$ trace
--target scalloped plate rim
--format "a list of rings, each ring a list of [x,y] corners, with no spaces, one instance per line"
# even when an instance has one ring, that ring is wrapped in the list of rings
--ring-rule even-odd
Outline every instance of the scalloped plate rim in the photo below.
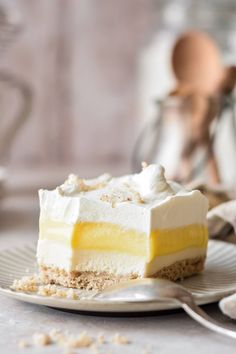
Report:
[[[40,295],[23,292],[18,292],[2,286],[1,281],[1,275],[0,278],[0,293],[11,298],[33,304],[42,305],[67,310],[90,312],[115,313],[149,312],[156,311],[167,311],[181,308],[178,305],[170,302],[164,302],[156,301],[158,302],[135,301],[112,301],[106,302],[93,299],[86,299],[74,300],[40,296]],[[228,296],[236,292],[236,268],[235,270],[235,284],[229,289],[225,289],[209,292],[209,294],[195,294],[194,296],[197,304],[204,305],[216,302],[222,299],[223,297]],[[217,240],[209,240],[209,246],[210,248],[217,244],[223,246],[229,247],[234,251],[236,257],[236,245]],[[6,249],[0,252],[0,257],[9,251],[25,249],[25,246],[35,248],[35,243],[31,242],[32,243],[26,243],[21,246],[16,247],[12,249]],[[195,281],[197,276],[194,276]],[[33,260],[30,258],[29,262]],[[236,259],[235,261],[235,267],[236,265]],[[192,278],[188,278],[188,280]]]

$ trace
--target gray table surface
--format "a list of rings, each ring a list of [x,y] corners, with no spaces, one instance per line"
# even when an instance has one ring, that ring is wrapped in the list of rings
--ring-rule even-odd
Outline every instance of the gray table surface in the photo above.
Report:
[[[98,353],[147,353],[158,353],[162,354],[187,353],[204,353],[209,354],[236,353],[236,341],[213,333],[200,326],[191,319],[182,311],[163,314],[153,314],[148,316],[128,317],[106,317],[65,312],[54,309],[21,302],[0,295],[0,354],[27,353],[65,353],[63,349],[56,346],[38,347],[33,347],[22,349],[18,347],[19,339],[30,339],[35,332],[49,332],[52,327],[77,334],[84,330],[95,336],[102,331],[108,341],[116,332],[126,336],[132,342],[128,345],[116,345],[108,343],[101,347]],[[0,211],[0,251],[6,249],[12,245],[19,245],[23,242],[30,242],[37,238],[38,213],[38,204],[36,190],[38,186],[18,189],[14,186],[9,196],[1,202]],[[206,311],[216,319],[236,330],[236,323],[223,316],[218,308],[217,304],[204,306]],[[70,353],[92,353],[94,349],[86,349],[74,350]]]

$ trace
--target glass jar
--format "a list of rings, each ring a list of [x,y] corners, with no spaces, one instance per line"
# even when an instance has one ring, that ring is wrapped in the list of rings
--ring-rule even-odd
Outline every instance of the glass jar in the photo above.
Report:
[[[164,99],[175,86],[175,79],[172,73],[170,61],[172,48],[179,35],[185,31],[194,29],[207,32],[217,43],[222,53],[222,60],[225,65],[236,64],[236,5],[235,1],[227,0],[223,2],[218,0],[213,1],[175,0],[177,1],[156,2],[153,18],[156,24],[147,44],[141,52],[139,60],[139,120],[143,136],[146,135],[146,143],[140,137],[136,144],[135,151],[142,151],[142,159],[147,160],[152,156],[152,161],[162,163],[170,176],[175,176],[175,172],[178,167],[182,136],[180,118],[181,113],[180,106],[171,100]],[[236,180],[236,166],[234,162],[236,157],[236,140],[234,128],[235,124],[234,105],[234,95],[225,99],[219,116],[215,121],[216,127],[212,125],[211,130],[215,130],[214,147],[222,183],[233,185]],[[203,164],[199,164],[203,168],[195,170],[194,176],[208,181]],[[160,123],[156,117],[168,116],[158,135],[158,150],[157,149],[155,133],[160,127]],[[204,157],[198,158],[201,162]],[[167,126],[167,121],[172,123]],[[173,103],[175,107],[173,112]]]

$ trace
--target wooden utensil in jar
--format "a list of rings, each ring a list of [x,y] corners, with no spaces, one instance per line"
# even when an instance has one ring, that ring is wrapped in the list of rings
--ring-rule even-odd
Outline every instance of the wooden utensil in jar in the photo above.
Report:
[[[207,165],[210,183],[219,183],[220,179],[210,137],[210,124],[219,111],[219,88],[222,82],[224,74],[224,70],[220,58],[220,54],[218,49],[213,40],[207,35],[201,32],[192,31],[183,34],[177,41],[173,49],[172,58],[172,65],[175,76],[177,80],[177,88],[170,94],[180,94],[185,102],[189,114],[186,114],[187,119],[185,133],[186,137],[181,158],[180,173],[180,179],[191,179],[192,163],[192,156],[196,149],[200,147],[207,149],[208,158],[207,159]]]

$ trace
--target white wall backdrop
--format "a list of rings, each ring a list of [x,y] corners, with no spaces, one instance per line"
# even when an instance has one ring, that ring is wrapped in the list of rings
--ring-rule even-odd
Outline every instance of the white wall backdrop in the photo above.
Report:
[[[50,162],[59,163],[71,161],[128,160],[136,137],[137,113],[137,58],[143,45],[151,23],[153,2],[149,0],[112,1],[108,0],[50,0],[20,0],[18,6],[23,18],[24,30],[0,60],[1,69],[5,68],[14,73],[31,85],[34,91],[34,100],[33,111],[27,123],[21,131],[14,143],[9,157],[11,164],[41,164]]]

